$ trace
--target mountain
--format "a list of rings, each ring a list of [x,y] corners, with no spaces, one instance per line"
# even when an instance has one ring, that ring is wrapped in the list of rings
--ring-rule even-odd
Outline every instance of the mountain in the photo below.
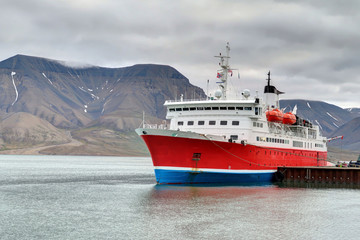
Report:
[[[333,141],[329,143],[329,145],[351,150],[355,151],[360,152],[360,117],[353,119],[347,123],[338,128],[337,130],[333,132],[333,136],[343,136],[345,137],[341,140]]]
[[[318,125],[323,135],[329,137],[333,136],[333,132],[337,130],[341,126],[346,123],[352,120],[355,116],[350,111],[346,110],[334,105],[319,101],[302,100],[298,99],[292,100],[281,100],[280,103],[281,108],[286,110],[285,112],[293,110],[296,105],[297,111],[297,115],[305,119],[309,120],[314,124]]]
[[[19,136],[27,135],[27,139],[39,138],[35,127],[28,126],[29,132],[12,123],[8,119],[15,114],[21,114],[23,119],[35,119],[43,121],[40,125],[52,125],[44,132],[53,133],[54,139],[46,138],[35,140],[33,145],[46,145],[57,144],[49,151],[42,149],[42,153],[53,154],[70,154],[115,155],[119,154],[128,155],[143,155],[148,153],[142,142],[134,134],[133,130],[141,124],[144,110],[147,120],[156,123],[161,123],[165,117],[166,109],[162,106],[166,99],[175,99],[181,92],[199,98],[205,98],[205,94],[201,88],[192,85],[186,77],[170,66],[150,64],[142,64],[121,68],[106,68],[94,66],[76,66],[63,62],[44,58],[21,55],[17,55],[0,62],[0,114],[2,137],[0,141],[3,150],[16,148],[16,140],[18,146],[23,146],[24,138]],[[59,133],[66,129],[68,133],[69,140],[55,138]],[[74,144],[67,144],[75,138],[79,141]],[[102,137],[106,136],[106,141]]]
[[[345,109],[354,115],[354,117],[360,117],[360,108],[347,108]]]
[[[6,145],[8,147],[12,145],[17,145],[21,144],[22,147],[27,147],[39,144],[61,144],[70,142],[70,138],[68,132],[62,130],[55,127],[45,120],[39,118],[31,114],[27,113],[19,112],[21,113],[11,113],[2,118],[0,131],[1,137],[1,143],[3,149]]]
[[[148,115],[164,120],[166,112],[163,104],[166,99],[174,99],[178,93],[190,93],[199,99],[205,97],[203,90],[190,84],[189,80],[176,70],[169,66],[149,64],[143,64],[123,68],[81,67],[71,67],[62,62],[43,58],[19,55],[0,62],[0,114],[15,112],[27,112],[46,120],[57,127],[74,129],[86,126],[94,121],[113,122],[113,118],[120,118],[123,123],[111,125],[119,129],[132,129],[140,124],[142,110]]]

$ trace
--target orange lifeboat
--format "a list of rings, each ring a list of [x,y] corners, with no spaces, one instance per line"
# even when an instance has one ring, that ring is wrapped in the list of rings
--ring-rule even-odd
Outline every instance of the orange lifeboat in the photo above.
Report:
[[[275,110],[270,110],[266,111],[266,116],[268,121],[271,122],[277,122],[282,123],[283,121],[283,113],[278,109],[273,109]]]
[[[292,125],[295,123],[296,123],[296,117],[293,113],[289,112],[288,112],[284,114],[283,119],[283,124]]]

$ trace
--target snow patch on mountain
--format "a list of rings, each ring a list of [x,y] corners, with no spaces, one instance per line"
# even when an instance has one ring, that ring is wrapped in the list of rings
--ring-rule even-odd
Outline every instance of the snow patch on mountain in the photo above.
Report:
[[[42,74],[51,84],[52,85],[53,85],[52,81],[44,74],[46,73],[42,73]]]
[[[327,111],[327,115],[328,115],[332,118],[337,121],[340,121],[334,117],[328,112]]]
[[[11,105],[13,106],[16,102],[18,99],[18,93],[15,83],[14,77],[12,76],[16,75],[16,72],[11,72],[11,76],[13,85],[15,90],[16,96],[14,101]]]

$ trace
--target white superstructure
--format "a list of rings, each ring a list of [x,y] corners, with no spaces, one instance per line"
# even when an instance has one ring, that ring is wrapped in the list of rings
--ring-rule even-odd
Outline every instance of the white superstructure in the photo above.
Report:
[[[250,90],[244,90],[242,99],[232,100],[227,99],[227,85],[228,75],[232,70],[229,65],[229,54],[230,48],[228,43],[226,49],[226,56],[219,55],[221,68],[218,72],[219,84],[219,89],[215,94],[215,98],[210,98],[202,100],[185,100],[181,97],[179,101],[166,101],[164,105],[167,107],[167,114],[166,118],[170,121],[169,129],[171,130],[201,134],[215,138],[222,141],[227,141],[275,148],[300,149],[318,151],[326,151],[326,139],[320,135],[319,127],[308,122],[302,119],[298,118],[296,124],[290,125],[268,121],[266,117],[266,110],[279,109],[279,94],[283,93],[277,90],[274,86],[270,85],[270,71],[268,74],[268,83],[264,91],[264,100],[258,97],[250,97]]]

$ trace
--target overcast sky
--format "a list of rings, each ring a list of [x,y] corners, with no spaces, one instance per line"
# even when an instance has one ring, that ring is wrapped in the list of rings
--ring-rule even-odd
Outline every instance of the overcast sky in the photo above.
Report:
[[[287,93],[281,97],[287,99],[297,98],[323,101],[343,107],[360,107],[360,0],[304,0],[300,1],[232,0],[143,0],[1,0],[0,15],[0,62],[17,54],[22,54],[83,63],[106,67],[123,67],[141,63],[167,64],[174,67],[189,79],[192,84],[202,87],[206,92],[206,81],[210,80],[210,88],[214,88],[219,61],[213,57],[220,52],[225,53],[226,42],[230,43],[231,66],[240,70],[240,80],[235,73],[230,84],[240,90],[246,88],[262,92],[266,82],[267,72],[271,70],[273,82],[278,89]]]

